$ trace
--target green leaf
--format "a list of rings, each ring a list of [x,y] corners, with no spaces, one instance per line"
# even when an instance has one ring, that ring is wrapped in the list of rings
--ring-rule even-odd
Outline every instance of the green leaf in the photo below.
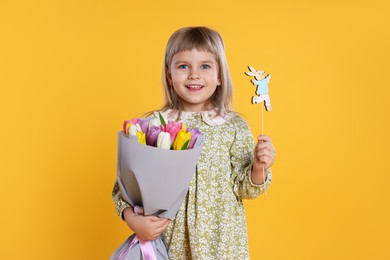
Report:
[[[163,117],[159,111],[159,117],[161,124],[165,127],[166,127],[166,123]]]
[[[187,140],[183,145],[181,148],[181,150],[186,150],[188,148],[190,141],[191,140]]]

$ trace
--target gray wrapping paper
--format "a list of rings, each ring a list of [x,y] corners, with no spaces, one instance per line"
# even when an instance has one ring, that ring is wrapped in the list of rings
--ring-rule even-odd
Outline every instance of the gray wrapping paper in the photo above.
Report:
[[[173,219],[181,205],[187,193],[191,179],[196,169],[196,165],[202,149],[202,144],[188,150],[166,150],[138,143],[137,137],[124,135],[123,132],[118,132],[118,158],[117,177],[119,186],[123,199],[133,206],[142,206],[144,210],[144,215],[154,215],[166,218]]]
[[[202,139],[197,140],[194,148],[187,150],[166,150],[138,143],[137,137],[125,135],[123,132],[118,132],[118,152],[117,179],[123,199],[129,203],[132,207],[139,206],[143,207],[144,215],[154,215],[165,218],[173,219],[181,205],[187,193],[191,179],[196,170],[196,165],[202,149]],[[112,254],[111,259],[118,259],[119,255],[123,259],[144,259],[142,253],[139,242],[130,245],[136,234],[134,234],[121,244],[121,246]],[[165,246],[160,237],[155,240],[151,241],[156,256],[158,260],[168,260],[168,255]]]
[[[144,260],[141,250],[139,242],[135,243],[128,251],[128,248],[130,245],[136,234],[134,234],[131,236],[121,244],[118,248],[112,255],[110,259],[111,260],[117,260],[121,255],[124,259],[135,260]],[[166,248],[161,238],[160,237],[155,240],[151,241],[153,247],[155,252],[155,254],[158,260],[169,260]]]

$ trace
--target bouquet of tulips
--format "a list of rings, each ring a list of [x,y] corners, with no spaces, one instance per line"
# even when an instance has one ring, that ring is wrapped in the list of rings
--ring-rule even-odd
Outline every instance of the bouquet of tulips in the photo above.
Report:
[[[203,135],[199,129],[195,128],[189,128],[187,129],[185,124],[181,122],[169,121],[168,124],[159,112],[159,118],[148,119],[142,118],[136,118],[129,120],[125,120],[123,126],[123,132],[128,135],[137,137],[139,143],[163,149],[183,150],[190,149],[197,145],[197,141],[201,142]]]
[[[187,194],[190,182],[196,169],[196,165],[202,149],[203,134],[197,128],[187,128],[185,124],[181,122],[166,121],[160,113],[155,118],[136,118],[124,121],[123,130],[118,133],[118,156],[117,179],[122,197],[133,207],[136,214],[154,215],[166,218],[173,219]],[[113,254],[111,259],[169,259],[166,250],[161,238],[151,241],[143,241],[138,239],[137,235],[133,233]]]

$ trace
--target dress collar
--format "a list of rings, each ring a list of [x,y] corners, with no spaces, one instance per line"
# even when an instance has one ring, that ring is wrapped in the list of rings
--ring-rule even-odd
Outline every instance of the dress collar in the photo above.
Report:
[[[233,112],[228,112],[224,114],[220,115],[218,115],[216,110],[214,109],[209,109],[211,110],[207,110],[198,112],[190,112],[182,111],[180,117],[179,121],[185,121],[195,115],[200,115],[202,121],[210,126],[216,126],[221,125],[229,121],[233,116]],[[160,112],[163,117],[168,121],[175,121],[177,120],[179,115],[179,111],[171,109],[168,109],[168,110]],[[157,118],[159,117],[158,113],[160,113],[157,111],[153,113]]]

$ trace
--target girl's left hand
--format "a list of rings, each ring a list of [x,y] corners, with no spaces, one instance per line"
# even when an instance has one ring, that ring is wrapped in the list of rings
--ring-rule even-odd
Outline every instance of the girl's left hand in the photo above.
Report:
[[[260,135],[259,137],[258,135],[258,142],[256,146],[255,145],[254,156],[254,163],[253,170],[256,172],[262,171],[264,166],[265,171],[266,170],[272,166],[274,162],[276,152],[273,144],[269,136],[264,135]]]

